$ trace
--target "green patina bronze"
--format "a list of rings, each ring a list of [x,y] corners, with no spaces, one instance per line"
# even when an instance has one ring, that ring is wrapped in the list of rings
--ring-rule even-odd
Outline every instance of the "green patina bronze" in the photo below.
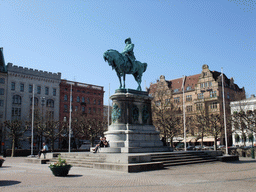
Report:
[[[126,45],[123,52],[119,53],[118,51],[114,50],[111,49],[106,51],[103,55],[104,60],[108,62],[108,63],[116,72],[120,82],[120,86],[119,89],[125,89],[125,75],[128,74],[132,74],[138,84],[137,90],[141,92],[141,88],[142,74],[146,71],[147,65],[147,63],[142,63],[139,61],[137,61],[134,55],[133,48],[134,50],[134,44],[131,43],[131,39],[127,38],[125,41]],[[122,81],[121,76],[122,78],[123,76],[123,84]]]
[[[144,124],[146,124],[149,117],[149,113],[148,108],[147,106],[144,106],[142,112],[142,120]]]
[[[132,112],[133,121],[135,122],[138,121],[139,115],[139,110],[137,106],[135,105],[133,105]]]
[[[121,110],[116,103],[115,105],[114,103],[113,107],[111,117],[112,115],[112,121],[115,122],[116,122],[117,119],[120,119],[121,115]]]

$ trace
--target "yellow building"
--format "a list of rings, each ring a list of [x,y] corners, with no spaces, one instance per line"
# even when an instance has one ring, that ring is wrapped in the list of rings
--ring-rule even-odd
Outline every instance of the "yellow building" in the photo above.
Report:
[[[186,117],[190,117],[202,112],[206,115],[215,114],[223,115],[222,78],[221,73],[216,71],[211,71],[208,65],[203,65],[201,73],[194,75],[172,80],[166,80],[165,76],[161,75],[159,80],[155,83],[150,85],[150,87],[148,90],[150,95],[154,97],[153,101],[156,105],[160,105],[160,97],[164,97],[164,101],[165,103],[169,102],[177,106],[179,115],[183,117],[183,82],[184,84],[184,101],[185,111]],[[223,75],[224,83],[225,103],[227,115],[231,114],[229,105],[231,101],[236,101],[240,100],[245,99],[245,92],[244,88],[239,88],[237,84],[235,84],[233,78],[228,79],[225,74]],[[193,129],[192,127],[187,135],[197,135],[197,127],[195,124]],[[164,94],[158,93],[165,89]],[[224,136],[221,139],[222,144],[224,141]],[[228,143],[231,145],[231,138]],[[183,133],[182,129],[180,133]],[[182,124],[182,121],[179,122]]]

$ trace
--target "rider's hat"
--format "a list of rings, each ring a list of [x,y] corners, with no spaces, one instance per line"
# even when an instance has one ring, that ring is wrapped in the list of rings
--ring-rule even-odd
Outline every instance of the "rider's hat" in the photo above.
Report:
[[[131,43],[131,38],[130,37],[126,39],[125,40],[125,44],[126,42],[127,41],[129,40]]]

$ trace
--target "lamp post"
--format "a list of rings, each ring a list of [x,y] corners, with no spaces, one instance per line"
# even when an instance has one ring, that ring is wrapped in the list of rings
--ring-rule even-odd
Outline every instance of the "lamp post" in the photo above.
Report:
[[[184,129],[184,150],[187,151],[186,142],[186,123],[185,108],[185,96],[184,92],[185,86],[185,76],[183,76],[183,86],[182,84],[183,90],[183,115]]]
[[[228,151],[227,140],[227,135],[226,120],[225,105],[225,99],[224,88],[223,73],[223,68],[221,68],[222,78],[222,89],[223,103],[224,118],[224,122],[225,136],[225,140],[226,150],[226,154],[224,155],[228,155]]]
[[[33,155],[33,150],[34,144],[33,146],[34,141],[33,143],[34,137],[34,132],[33,134],[34,126],[34,83],[33,85],[32,89],[33,87],[32,98],[32,117],[31,124],[32,122],[31,129],[32,129],[31,132],[31,158]]]
[[[72,110],[71,112],[72,108],[71,102],[72,96],[72,84],[71,82],[70,96],[70,106],[69,121],[69,154],[71,150],[70,151],[71,147],[71,116]]]

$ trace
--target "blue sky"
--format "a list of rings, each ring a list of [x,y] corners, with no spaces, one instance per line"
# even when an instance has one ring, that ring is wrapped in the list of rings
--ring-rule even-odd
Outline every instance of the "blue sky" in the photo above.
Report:
[[[103,86],[105,91],[104,103],[107,105],[110,85],[110,95],[120,86],[115,71],[104,62],[103,53],[109,49],[114,49],[120,52],[125,48],[124,40],[129,36],[135,45],[134,52],[137,60],[148,63],[148,67],[142,78],[142,84],[143,90],[162,75],[168,80],[201,73],[203,63],[207,64],[212,71],[221,71],[221,66],[228,78],[233,77],[239,87],[245,87],[246,95],[256,94],[256,51],[256,39],[255,35],[256,29],[256,2],[252,0],[103,0],[12,0],[6,1],[0,0],[0,47],[4,48],[5,63],[11,62],[15,65],[47,71],[56,72],[61,72],[63,79],[73,80],[85,83]],[[128,74],[125,87],[135,89],[137,85],[132,76]]]

